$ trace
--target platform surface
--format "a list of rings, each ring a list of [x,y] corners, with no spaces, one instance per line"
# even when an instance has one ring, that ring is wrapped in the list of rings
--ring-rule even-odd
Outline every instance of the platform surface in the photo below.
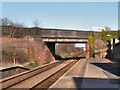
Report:
[[[56,88],[91,88],[89,89],[94,88],[104,88],[112,90],[111,89],[117,90],[119,88],[119,84],[120,84],[118,81],[119,75],[118,71],[118,67],[117,65],[119,64],[114,63],[107,59],[92,59],[88,60],[84,59],[82,59],[68,71],[52,85],[49,89]]]

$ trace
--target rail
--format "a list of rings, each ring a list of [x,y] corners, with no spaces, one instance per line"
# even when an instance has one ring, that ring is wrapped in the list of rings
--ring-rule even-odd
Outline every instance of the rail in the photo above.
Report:
[[[66,71],[67,70],[75,64],[78,60],[67,60],[69,61],[65,61],[55,62],[48,65],[46,65],[43,67],[39,67],[29,71],[24,72],[20,74],[15,75],[4,79],[1,81],[0,82],[1,86],[2,84],[2,89],[15,88],[29,88],[31,89],[38,88],[46,84],[46,82],[47,82],[56,76],[60,76],[59,75],[57,74],[63,72],[64,69]],[[83,54],[82,54],[78,56],[83,56]],[[60,74],[61,77],[62,74]],[[27,84],[25,84],[26,82]],[[28,86],[26,85],[28,84]]]

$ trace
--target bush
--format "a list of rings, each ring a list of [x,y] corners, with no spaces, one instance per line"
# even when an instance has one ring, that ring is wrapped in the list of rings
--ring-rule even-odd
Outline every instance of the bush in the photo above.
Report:
[[[112,37],[113,38],[112,39],[116,39],[114,38],[119,39],[120,35],[120,30],[116,31],[107,31],[101,30],[103,31],[98,33],[98,34],[102,40],[103,40],[106,45],[108,41],[111,41],[111,38]],[[110,35],[112,36],[111,37],[108,36],[106,35]]]
[[[2,55],[4,55],[12,57],[14,53],[12,52],[7,52],[3,50],[2,53]]]
[[[95,52],[94,54],[95,48],[94,47],[95,41],[95,37],[93,36],[93,32],[90,32],[89,37],[88,35],[88,39],[89,47],[90,57],[94,57],[94,56]]]

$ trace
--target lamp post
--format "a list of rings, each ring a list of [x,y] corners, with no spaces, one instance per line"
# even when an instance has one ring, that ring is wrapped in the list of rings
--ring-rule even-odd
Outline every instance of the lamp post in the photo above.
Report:
[[[113,40],[111,35],[106,35],[109,37],[111,37],[111,59],[113,59]]]

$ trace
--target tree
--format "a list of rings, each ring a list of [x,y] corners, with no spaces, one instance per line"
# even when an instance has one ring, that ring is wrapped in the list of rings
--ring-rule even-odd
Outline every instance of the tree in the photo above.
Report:
[[[24,24],[22,23],[16,23],[18,22],[15,23],[11,20],[7,18],[1,18],[0,20],[0,24],[3,26],[9,26],[20,27],[24,27]]]
[[[9,22],[9,19],[7,18],[1,18],[0,20],[0,24],[3,26],[8,26]]]
[[[37,19],[36,18],[33,22],[34,27],[38,27],[39,25],[39,23]]]
[[[111,28],[106,26],[105,28],[107,31],[111,31]]]
[[[95,53],[95,46],[94,48],[95,41],[95,37],[93,35],[94,32],[90,32],[89,37],[88,35],[88,39],[89,47],[90,57],[93,57]]]
[[[19,23],[17,22],[10,25],[12,25],[18,27],[25,27],[24,24],[25,23]]]

